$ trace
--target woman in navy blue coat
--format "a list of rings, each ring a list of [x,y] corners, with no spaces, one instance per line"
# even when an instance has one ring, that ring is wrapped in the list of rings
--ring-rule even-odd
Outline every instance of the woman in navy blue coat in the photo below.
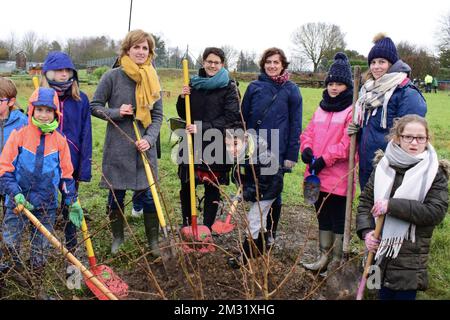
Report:
[[[258,136],[262,136],[267,142],[271,152],[277,156],[279,166],[291,170],[297,162],[300,146],[299,137],[301,132],[302,118],[302,98],[299,89],[296,84],[289,80],[289,74],[287,70],[289,63],[282,49],[276,48],[270,48],[265,50],[259,63],[261,73],[256,81],[251,82],[245,93],[242,104],[242,111],[247,130],[254,129]],[[281,195],[273,202],[271,213],[267,218],[267,227],[269,231],[269,246],[275,238],[282,205]]]

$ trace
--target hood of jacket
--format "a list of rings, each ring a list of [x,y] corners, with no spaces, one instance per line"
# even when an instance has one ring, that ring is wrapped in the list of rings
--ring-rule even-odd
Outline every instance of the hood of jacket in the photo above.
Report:
[[[33,93],[29,99],[27,116],[28,114],[28,123],[33,126],[35,125],[32,122],[32,117],[35,107],[32,102],[36,102],[38,99],[39,89],[38,89],[33,92]],[[59,122],[57,123],[61,123],[61,116],[59,99],[57,93],[53,90],[54,91],[53,102],[56,107],[56,111],[55,112],[56,114],[55,119]]]

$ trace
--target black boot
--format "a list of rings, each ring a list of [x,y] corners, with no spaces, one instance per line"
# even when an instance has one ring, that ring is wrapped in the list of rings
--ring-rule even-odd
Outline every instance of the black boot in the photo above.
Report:
[[[267,217],[267,222],[268,240],[266,243],[267,248],[268,248],[273,245],[276,238],[276,235],[278,223],[280,219],[281,214],[282,204],[278,205],[278,204],[273,203],[270,211]]]
[[[113,238],[111,248],[111,252],[113,255],[117,253],[118,252],[120,247],[124,241],[124,218],[122,214],[123,210],[117,209],[111,209],[111,211],[108,207],[109,218],[111,223],[112,234]]]
[[[246,238],[242,244],[243,251],[240,255],[228,259],[228,265],[234,269],[238,269],[242,266],[247,265],[249,259],[255,258],[259,256],[263,253],[263,241],[261,235],[259,235],[258,239],[252,241]],[[267,233],[264,233],[265,241],[267,240]]]
[[[148,213],[144,212],[144,221],[145,231],[149,247],[151,251],[151,255],[156,258],[160,257],[160,250],[158,245],[159,235],[159,221],[156,212]]]

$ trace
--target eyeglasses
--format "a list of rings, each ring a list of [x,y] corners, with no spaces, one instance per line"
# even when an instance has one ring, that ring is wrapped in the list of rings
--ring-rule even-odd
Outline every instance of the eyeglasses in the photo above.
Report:
[[[207,60],[204,62],[209,65],[213,65],[217,66],[221,64],[223,62],[219,61],[215,61]]]
[[[401,135],[402,140],[407,143],[412,143],[414,139],[420,144],[424,144],[427,143],[428,139],[428,137],[420,136],[416,137],[407,135]]]
[[[10,100],[9,98],[0,98],[0,103],[7,102],[11,101]]]

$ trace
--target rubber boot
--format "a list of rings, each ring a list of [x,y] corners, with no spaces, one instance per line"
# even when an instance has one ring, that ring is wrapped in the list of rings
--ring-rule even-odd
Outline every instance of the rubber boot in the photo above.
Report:
[[[332,261],[336,261],[340,262],[342,258],[343,254],[343,239],[344,235],[342,234],[334,234],[334,239],[333,254]]]
[[[124,218],[120,210],[121,209],[113,209],[109,210],[108,208],[110,223],[111,221],[112,236],[113,236],[111,248],[111,252],[114,256],[118,252],[121,245],[123,244],[124,240]]]
[[[322,271],[327,268],[328,264],[330,260],[330,256],[329,253],[333,244],[334,236],[333,232],[329,231],[319,230],[319,242],[320,256],[315,262],[311,263],[302,263],[304,268],[313,271]]]
[[[144,212],[144,221],[145,231],[149,247],[151,251],[151,255],[156,258],[160,257],[160,251],[158,243],[159,239],[159,221],[156,212],[148,213]]]
[[[274,244],[276,237],[277,228],[281,213],[282,205],[280,205],[273,203],[268,215],[267,216],[267,221],[268,241],[266,241],[266,246],[268,249]]]

